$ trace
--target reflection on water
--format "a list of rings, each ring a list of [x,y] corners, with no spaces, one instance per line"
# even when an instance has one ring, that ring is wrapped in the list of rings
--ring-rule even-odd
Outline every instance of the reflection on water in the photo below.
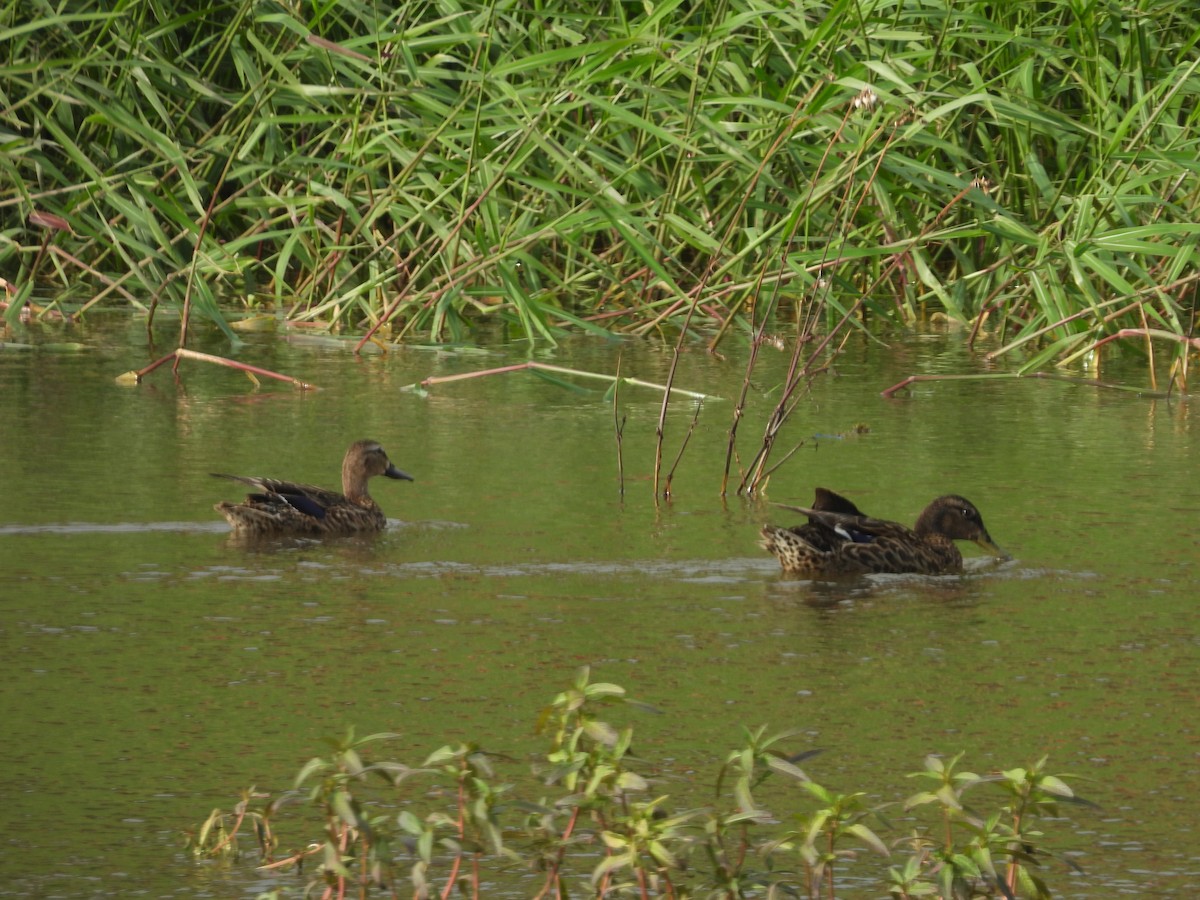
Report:
[[[101,895],[252,896],[269,885],[247,860],[227,868],[193,865],[179,850],[178,834],[249,786],[284,791],[299,766],[346,726],[405,734],[398,752],[414,763],[448,740],[484,739],[524,760],[543,748],[530,731],[539,711],[582,663],[668,714],[635,723],[644,754],[710,773],[747,726],[797,727],[826,753],[804,765],[836,790],[864,790],[879,801],[902,799],[924,754],[963,752],[976,770],[1027,764],[1048,752],[1053,770],[1078,773],[1104,812],[1074,809],[1045,828],[1055,849],[1079,859],[1084,875],[1048,868],[1050,885],[1067,897],[1188,896],[1196,879],[1192,845],[1198,607],[1194,521],[1200,494],[1190,473],[1197,449],[1187,409],[1045,382],[927,384],[903,400],[881,401],[877,392],[928,361],[941,372],[973,365],[954,341],[928,336],[910,347],[902,365],[869,345],[855,346],[798,410],[788,440],[809,442],[771,478],[769,501],[804,504],[818,483],[841,491],[877,515],[909,522],[933,495],[960,491],[976,501],[1011,562],[969,556],[964,577],[876,576],[841,583],[787,579],[757,546],[759,525],[779,512],[761,502],[719,497],[731,404],[707,403],[674,480],[675,502],[657,506],[649,498],[659,398],[623,388],[625,496],[618,495],[611,399],[524,376],[443,384],[420,396],[401,387],[478,365],[471,357],[400,353],[360,360],[304,345],[248,344],[242,358],[328,386],[315,394],[251,387],[225,372],[196,371],[131,390],[113,385],[112,374],[135,367],[123,345],[62,360],[0,354],[0,437],[6,501],[0,515],[0,650],[7,665],[2,705],[9,765],[0,776],[8,852],[0,855],[0,895]],[[389,530],[365,539],[238,542],[211,507],[223,493],[208,471],[278,471],[321,484],[339,463],[346,441],[369,433],[420,479],[403,497],[386,497]],[[621,371],[661,382],[668,358],[651,345],[581,342],[561,348],[557,362],[595,371]],[[680,383],[722,397],[737,396],[744,362],[730,349],[724,361],[698,353],[681,358]],[[742,430],[747,458],[782,375],[785,358],[766,358]],[[680,808],[707,801],[708,780],[667,779]],[[844,895],[879,896],[878,869],[847,875]],[[676,449],[693,413],[681,406],[667,424]],[[846,441],[810,438],[844,433],[862,421],[871,431]]]
[[[145,523],[102,523],[71,522],[67,523],[37,524],[10,524],[0,525],[0,536],[12,535],[59,534],[66,535],[96,533],[181,532],[220,532],[228,529],[217,523],[173,522]]]

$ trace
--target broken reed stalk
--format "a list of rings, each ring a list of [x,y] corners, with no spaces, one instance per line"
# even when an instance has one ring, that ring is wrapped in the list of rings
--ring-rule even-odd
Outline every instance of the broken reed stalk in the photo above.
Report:
[[[725,465],[720,493],[723,498],[727,495],[729,476],[736,450],[736,442],[738,427],[744,412],[751,383],[752,375],[762,344],[766,339],[765,329],[777,304],[780,285],[778,281],[767,305],[756,328],[754,324],[754,317],[757,313],[757,303],[751,306],[751,324],[753,336],[741,390],[733,413],[728,435]],[[755,290],[756,298],[761,289],[765,268],[760,273],[760,278]],[[746,484],[744,476],[738,487],[739,495]],[[799,343],[795,352],[799,353]]]
[[[43,238],[23,286],[26,297],[29,291],[36,282],[43,261],[47,255],[53,241],[59,232],[66,232],[74,236],[73,230],[67,220],[55,214],[40,210],[34,210],[29,215],[27,221],[30,226],[41,228],[43,232]]]
[[[1171,392],[1148,390],[1137,386],[1117,384],[1099,380],[1046,372],[1018,373],[954,374],[935,374],[911,375],[881,392],[881,396],[891,399],[898,392],[915,383],[939,381],[981,381],[1035,379],[1057,381],[1086,386],[1126,392],[1153,399],[1170,399]]]
[[[286,382],[301,390],[317,390],[317,386],[286,375],[225,358],[186,349],[180,348],[159,359],[142,369],[124,373],[116,378],[119,383],[139,384],[148,375],[166,363],[174,361],[173,369],[177,371],[179,360],[188,359],[213,364],[241,371],[257,383],[256,375]]]
[[[663,492],[663,499],[670,499],[671,491],[671,486],[675,472],[682,458],[684,452],[696,428],[700,412],[704,401],[699,399],[696,404],[692,421],[685,435],[673,464],[666,477]]]
[[[656,428],[656,443],[653,488],[656,506],[659,498],[659,487],[661,471],[663,446],[665,435],[665,425],[670,396],[680,356],[682,344],[686,336],[695,311],[700,301],[698,292],[692,299],[673,350],[667,380]],[[684,447],[688,443],[685,438]]]
[[[739,489],[753,492],[764,477],[768,460],[779,432],[799,400],[793,401],[793,395],[803,381],[811,379],[817,372],[811,367],[834,338],[845,329],[852,318],[864,304],[866,299],[906,263],[908,252],[901,248],[892,257],[891,261],[848,309],[839,321],[818,343],[802,366],[798,365],[804,334],[798,336],[797,346],[790,365],[783,392],[764,429],[763,442],[747,475]],[[930,223],[907,242],[906,246],[915,246],[940,224],[950,210],[963,201],[973,188],[985,192],[990,188],[985,179],[975,179],[947,202]],[[896,132],[894,128],[862,192],[858,203],[850,215],[851,220],[870,191],[873,182]],[[902,118],[896,125],[904,123]]]
[[[786,453],[783,458],[773,465],[765,470],[761,475],[760,482],[765,484],[775,472],[779,469],[801,449],[806,446],[807,442],[802,440]]]
[[[1200,337],[1190,337],[1159,329],[1147,328],[1124,328],[1096,342],[1090,349],[1097,349],[1101,346],[1115,340],[1134,337],[1157,338],[1174,342],[1186,344],[1200,351]]]
[[[197,268],[206,235],[211,219],[214,207],[220,195],[221,188],[226,178],[235,155],[231,153],[228,157],[211,192],[209,202],[201,219],[186,279],[181,313],[179,343],[181,349],[186,346],[187,334],[190,322],[193,289],[196,279]],[[179,358],[176,358],[173,368],[178,371]],[[148,321],[147,329],[150,334],[150,325]]]
[[[518,371],[537,370],[613,382],[618,380],[618,376],[592,372],[533,361],[526,362],[484,370],[445,376],[431,376],[418,383],[422,387]],[[711,399],[709,395],[628,377],[619,378],[623,383],[677,394],[695,399]]]
[[[815,296],[798,320],[798,332],[796,342],[789,364],[783,392],[765,426],[761,445],[739,485],[737,493],[754,492],[769,473],[764,471],[777,435],[798,401],[792,399],[801,383],[815,374],[811,368],[824,344],[801,365],[801,348],[806,344],[819,317],[814,309],[822,305]],[[834,139],[827,147],[816,170],[811,177],[809,194],[805,206],[811,201],[821,173],[832,154],[832,149],[853,115],[860,110],[873,108],[877,99],[873,91],[867,88],[848,102]],[[872,185],[886,152],[886,146],[852,210],[847,214],[853,180],[848,181],[840,201],[837,215],[844,221],[852,221],[871,190]],[[767,319],[764,315],[755,343],[746,377],[747,386]],[[816,271],[823,270],[828,261],[832,246],[832,242],[826,244],[825,251]],[[856,155],[855,166],[874,141],[874,136],[860,146]],[[785,250],[785,257],[790,248],[800,221],[797,216]],[[731,429],[731,441],[727,456],[726,481],[732,455],[735,429]],[[817,289],[826,292],[830,291],[829,283],[818,280]],[[846,244],[848,229],[841,228],[841,246]],[[848,320],[846,315],[830,335],[837,333]],[[777,282],[774,303],[780,287]],[[894,127],[888,145],[895,135]],[[882,126],[874,133],[880,134]],[[834,256],[840,256],[841,249]]]
[[[622,357],[619,353],[617,362],[616,379],[613,385],[613,415],[617,457],[618,483],[619,496],[624,499],[623,444],[623,432],[626,420],[625,416],[618,417],[619,403],[619,389],[621,381],[620,373]]]
[[[768,306],[763,312],[757,328],[753,328],[753,319],[757,312],[757,302],[751,308],[751,319],[754,335],[741,392],[730,427],[725,466],[720,493],[723,498],[727,493],[729,474],[735,452],[738,425],[743,414],[753,371],[772,311],[776,309],[783,282],[781,277],[775,282]],[[814,194],[819,175],[829,157],[837,138],[827,146],[818,167],[810,180],[810,189],[802,207],[807,208]],[[782,256],[785,262],[792,247],[801,217],[796,215]],[[789,369],[789,381],[797,363],[803,338],[809,329],[807,325],[799,336]],[[752,296],[755,300],[760,296],[765,270],[765,266],[760,270],[759,278]],[[839,136],[849,118],[851,105],[838,128]],[[828,243],[819,266],[823,267],[827,261],[829,247]],[[739,495],[747,484],[744,475],[738,489]],[[709,347],[714,347],[724,329],[724,325]],[[793,120],[788,130],[789,134],[794,125],[797,108],[793,112]],[[808,321],[814,323],[817,317],[811,316]]]
[[[720,492],[721,497],[727,496],[729,476],[735,454],[738,426],[743,415],[751,382],[751,378],[772,312],[776,308],[783,283],[783,277],[776,280],[767,309],[763,311],[758,326],[754,327],[754,318],[758,311],[757,300],[760,295],[766,271],[765,266],[760,269],[756,285],[751,297],[753,301],[751,308],[751,327],[754,334],[741,391],[733,413],[728,435],[725,465]],[[823,170],[836,142],[836,138],[828,144],[817,169],[810,181],[809,192],[803,205],[806,209],[814,195],[819,173]],[[806,104],[816,89],[815,85],[813,89],[794,109],[788,126],[771,147],[772,154],[796,126],[801,105]],[[796,216],[783,253],[783,260],[786,261],[802,217]],[[710,350],[715,348],[733,318],[732,310],[709,345]],[[839,136],[848,121],[851,106],[838,129]],[[744,477],[738,489],[739,495],[747,483]],[[793,363],[798,356],[800,341],[798,341]],[[819,265],[824,266],[827,260],[823,259]]]
[[[764,325],[757,330],[751,343],[749,355],[741,389],[733,411],[729,428],[724,471],[720,491],[720,497],[726,497],[730,472],[734,457],[738,427],[743,416],[750,386],[752,373],[757,360],[760,347],[765,337],[763,330],[765,326],[766,316],[763,320]]]
[[[323,854],[325,850],[324,844],[318,845],[314,844],[303,850],[295,852],[289,857],[275,861],[271,861],[260,864],[256,868],[263,871],[268,871],[285,867],[302,864],[305,858],[312,856],[319,853]]]
[[[670,395],[669,390],[664,393],[659,415],[655,428],[656,440],[653,479],[653,493],[656,506],[659,499],[659,488],[662,464],[663,448],[665,436],[665,424]],[[677,367],[679,355],[679,343],[673,349],[672,361],[669,369],[667,382],[668,386],[672,383]],[[695,307],[694,302],[688,313],[689,320]],[[686,322],[684,327],[686,331]]]

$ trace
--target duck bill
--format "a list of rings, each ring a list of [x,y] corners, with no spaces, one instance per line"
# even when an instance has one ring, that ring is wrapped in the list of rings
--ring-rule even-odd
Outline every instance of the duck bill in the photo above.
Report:
[[[993,541],[988,533],[985,530],[980,537],[976,538],[974,542],[997,557],[1003,560],[1012,560],[1011,555],[1006,552]]]
[[[392,464],[389,463],[388,469],[383,474],[388,478],[412,481],[415,479],[412,476],[398,469]]]

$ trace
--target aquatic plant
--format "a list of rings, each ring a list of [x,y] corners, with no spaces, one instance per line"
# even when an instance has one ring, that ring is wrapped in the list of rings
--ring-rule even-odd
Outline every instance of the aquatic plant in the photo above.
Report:
[[[735,332],[759,344],[783,334],[797,354],[778,411],[847,330],[937,318],[970,326],[964,338],[1020,359],[1023,371],[1087,360],[1114,342],[1168,363],[1171,378],[1184,379],[1194,336],[1199,191],[1194,188],[1200,63],[1178,49],[1194,45],[1198,27],[1187,5],[1150,0],[1130,4],[850,3],[762,6],[743,0],[586,8],[570,3],[388,6],[212,2],[195,9],[157,0],[82,0],[56,12],[22,0],[0,2],[3,149],[0,158],[0,263],[7,271],[7,317],[84,312],[115,301],[154,317],[162,305],[180,311],[180,348],[196,315],[227,331],[242,309],[361,335],[358,342],[416,337],[458,341],[481,319],[496,320],[533,341],[552,342],[564,330],[702,336],[713,347]]]
[[[585,893],[597,896],[733,898],[788,895],[835,900],[841,889],[837,872],[854,864],[860,848],[901,862],[880,876],[895,898],[1049,897],[1050,889],[1039,869],[1050,856],[1036,821],[1057,814],[1059,802],[1081,802],[1063,778],[1046,772],[1045,761],[984,776],[956,770],[959,760],[930,756],[915,776],[930,784],[903,805],[909,832],[888,844],[868,819],[886,825],[882,807],[868,805],[865,792],[840,793],[815,782],[797,764],[821,751],[786,752],[797,733],[744,729],[742,745],[730,752],[718,770],[709,806],[677,810],[650,762],[633,754],[633,728],[606,721],[617,706],[638,706],[619,685],[594,681],[584,667],[541,713],[538,730],[549,737],[549,747],[533,770],[535,799],[521,799],[517,785],[495,782],[494,762],[507,758],[470,743],[443,746],[417,766],[369,759],[399,736],[381,733],[357,739],[352,729],[303,767],[291,789],[272,797],[250,790],[230,812],[216,810],[188,838],[197,858],[240,857],[241,823],[251,820],[262,870],[311,869],[306,895],[342,896],[375,888],[396,895],[402,866],[416,898],[504,891],[505,877],[521,882],[511,890],[540,898]],[[317,812],[319,835],[303,840],[304,849],[276,859],[280,827],[270,825],[286,807]],[[962,796],[986,785],[998,785],[1002,799],[981,813],[982,797],[968,807]],[[400,790],[414,777],[430,783],[416,793]],[[933,821],[919,821],[913,812],[926,807],[937,809]],[[779,777],[800,788],[799,794],[780,785],[766,785]],[[534,872],[540,886],[533,890],[521,872]]]

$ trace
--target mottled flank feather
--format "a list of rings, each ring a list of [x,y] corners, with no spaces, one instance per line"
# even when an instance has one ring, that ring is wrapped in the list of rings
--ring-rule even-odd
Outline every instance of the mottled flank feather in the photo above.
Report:
[[[977,509],[965,498],[955,495],[940,496],[926,507],[912,530],[898,523],[874,519],[864,515],[849,501],[830,491],[818,488],[813,508],[784,507],[808,515],[808,524],[786,528],[769,525],[763,526],[761,545],[778,558],[785,573],[815,577],[851,576],[872,573],[914,573],[930,575],[954,574],[962,572],[962,557],[954,540],[970,540],[1001,556],[1005,555],[992,540]]]
[[[236,534],[253,537],[296,535],[316,536],[349,534],[380,531],[386,526],[386,515],[368,493],[368,479],[380,475],[394,479],[412,480],[411,476],[397,469],[390,461],[379,442],[361,439],[350,446],[342,463],[342,494],[315,486],[266,478],[212,473],[215,477],[237,480],[258,490],[240,503],[222,502],[213,507],[227,519]]]

